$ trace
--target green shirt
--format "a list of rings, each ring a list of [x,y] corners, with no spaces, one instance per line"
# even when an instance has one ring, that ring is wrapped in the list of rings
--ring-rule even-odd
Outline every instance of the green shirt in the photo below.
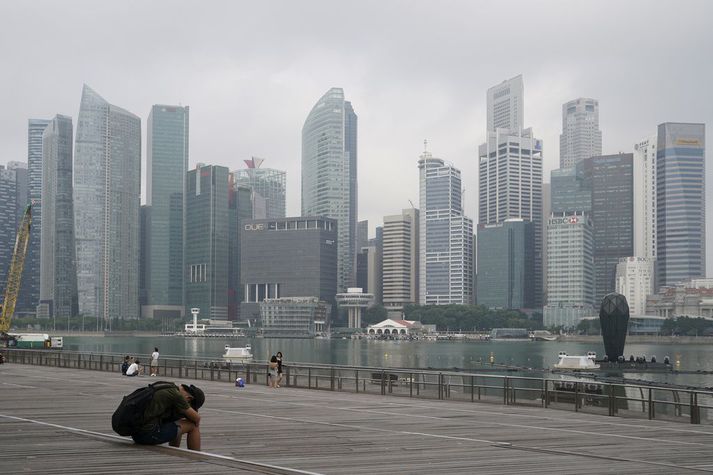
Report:
[[[156,391],[152,400],[144,413],[142,429],[149,429],[157,424],[171,421],[175,421],[183,417],[185,411],[191,407],[177,387],[163,389]]]

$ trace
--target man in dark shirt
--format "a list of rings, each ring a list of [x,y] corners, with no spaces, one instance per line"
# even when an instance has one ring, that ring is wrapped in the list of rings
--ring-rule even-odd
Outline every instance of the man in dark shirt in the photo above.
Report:
[[[174,386],[157,390],[144,413],[142,426],[138,432],[132,435],[133,440],[138,444],[147,445],[159,445],[167,442],[174,447],[179,447],[183,434],[188,434],[187,439],[188,450],[200,450],[200,416],[197,411],[203,405],[205,398],[203,391],[194,385],[182,384],[178,387]]]

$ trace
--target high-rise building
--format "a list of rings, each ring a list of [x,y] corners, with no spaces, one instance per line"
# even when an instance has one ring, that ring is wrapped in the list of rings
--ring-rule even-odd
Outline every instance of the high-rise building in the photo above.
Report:
[[[131,319],[139,317],[139,247],[141,160],[141,121],[139,117],[108,102],[85,84],[82,93],[75,143],[74,190],[75,230],[79,310],[84,316],[100,318],[107,327],[113,318]]]
[[[286,215],[286,171],[269,168],[260,168],[265,159],[253,157],[248,160],[244,160],[247,168],[238,170],[233,172],[236,177],[236,181],[238,185],[248,187],[265,199],[265,218],[284,218]]]
[[[590,98],[577,98],[562,105],[562,133],[560,137],[560,168],[568,168],[590,157],[602,155],[602,135],[599,129],[599,108],[598,101]]]
[[[147,317],[170,316],[179,318],[183,316],[183,273],[184,193],[189,154],[189,106],[153,105],[148,119],[146,180],[147,188],[146,204],[151,208],[147,218],[146,238],[148,247],[146,269],[146,304],[142,306],[142,316]]]
[[[282,298],[313,297],[329,304],[333,310],[337,291],[337,220],[318,217],[291,217],[293,218],[243,220],[241,226],[241,257],[240,270],[243,295],[240,312],[242,320],[256,320],[260,314],[259,304],[266,299]]]
[[[357,221],[357,251],[360,252],[362,248],[369,246],[369,236],[368,238],[369,225],[368,220]]]
[[[592,222],[588,213],[553,213],[548,221],[547,230],[548,264],[547,269],[548,301],[543,310],[543,322],[545,326],[561,326],[569,328],[575,327],[583,317],[592,315],[594,310],[594,299],[595,281],[593,252],[594,248],[594,239]]]
[[[350,102],[345,100],[343,90],[339,88],[332,88],[315,104],[305,121],[302,131],[302,193],[301,207],[303,216],[319,216],[338,219],[338,291],[343,292],[353,286],[356,277],[357,177],[357,117]]]
[[[430,152],[424,151],[418,163],[420,173],[419,200],[420,207],[419,226],[420,255],[419,260],[420,279],[419,284],[419,304],[427,305],[471,304],[473,300],[473,224],[471,219],[463,215],[462,201],[461,172],[452,165],[439,158],[434,158]]]
[[[643,257],[624,257],[620,259],[616,269],[616,285],[615,290],[626,297],[631,315],[641,316],[646,314],[646,302],[648,296],[654,294],[654,263],[651,258]]]
[[[0,165],[0,289],[5,289],[7,281],[7,276],[11,262],[18,230],[24,209],[28,202],[27,188],[28,180],[28,172],[26,163],[14,162],[9,162],[6,167]]]
[[[43,314],[53,318],[69,318],[78,314],[77,276],[75,252],[73,192],[73,129],[71,117],[57,115],[44,130],[43,136],[42,181],[41,201],[42,205],[41,238],[40,287],[39,307],[44,307]]]
[[[487,142],[479,146],[479,225],[490,225],[503,223],[507,219],[524,219],[532,222],[534,238],[531,244],[534,261],[533,273],[531,277],[533,288],[533,305],[538,308],[542,303],[542,243],[543,239],[542,206],[542,141],[533,137],[532,129],[518,130],[499,129],[488,132]]]
[[[655,135],[645,139],[634,145],[633,160],[634,214],[634,256],[655,261],[657,254],[656,250],[657,240],[657,224],[656,161],[657,139]]]
[[[533,292],[532,279],[534,263],[533,248],[530,244],[533,239],[533,222],[521,219],[507,219],[500,224],[478,225],[477,256],[478,254],[477,299],[478,304],[493,308],[517,309],[533,307]]]
[[[595,289],[595,303],[599,303],[604,296],[615,290],[615,279],[616,267],[620,258],[633,256],[633,153],[592,157],[580,163],[585,188],[591,188],[591,217],[593,225],[594,241]]]
[[[28,202],[33,202],[32,215],[32,224],[21,284],[16,307],[16,314],[34,314],[40,298],[40,269],[42,208],[41,204],[43,160],[43,133],[50,121],[45,119],[28,119],[28,180],[27,184]]]
[[[657,199],[657,254],[658,284],[662,286],[671,286],[682,281],[705,276],[705,125],[698,123],[673,123],[669,122],[658,125],[656,161]]]
[[[383,236],[382,273],[383,305],[392,316],[401,318],[403,307],[410,304],[417,304],[419,300],[419,261],[420,257],[419,234],[419,210],[415,208],[403,209],[401,214],[384,216]]]
[[[524,120],[524,89],[522,75],[514,77],[488,89],[487,94],[487,128],[488,132],[494,132],[499,128],[507,129],[516,134],[523,128]]]
[[[550,207],[552,213],[590,212],[592,205],[592,197],[591,182],[585,179],[584,170],[581,164],[567,168],[551,170],[551,198]]]
[[[186,315],[193,308],[199,308],[201,318],[228,320],[230,256],[230,229],[231,225],[229,200],[231,185],[227,167],[208,165],[198,165],[195,169],[188,171],[186,184],[185,241],[185,299]]]

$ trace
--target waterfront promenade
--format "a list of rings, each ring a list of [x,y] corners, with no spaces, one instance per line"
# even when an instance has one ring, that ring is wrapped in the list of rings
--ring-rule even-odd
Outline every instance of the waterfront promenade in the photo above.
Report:
[[[115,436],[110,427],[110,416],[123,395],[156,379],[151,377],[127,378],[116,373],[15,364],[0,365],[0,445],[0,473],[30,472],[91,474],[104,473],[335,473],[346,474],[371,473],[610,473],[674,473],[713,472],[713,427],[653,420],[628,419],[527,407],[417,399],[292,388],[273,389],[253,383],[240,390],[225,382],[183,379],[177,381],[198,384],[208,395],[202,413],[203,454],[163,447],[153,448],[134,446],[128,439]]]

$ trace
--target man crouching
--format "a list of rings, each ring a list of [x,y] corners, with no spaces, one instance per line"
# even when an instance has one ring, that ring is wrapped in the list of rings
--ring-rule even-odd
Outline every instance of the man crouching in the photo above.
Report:
[[[157,390],[144,412],[142,423],[138,431],[131,435],[135,443],[145,445],[159,445],[167,442],[174,447],[179,447],[183,434],[187,434],[187,447],[191,450],[201,450],[200,421],[200,416],[197,411],[203,405],[205,398],[203,391],[194,385],[182,384],[178,387],[174,386]]]

